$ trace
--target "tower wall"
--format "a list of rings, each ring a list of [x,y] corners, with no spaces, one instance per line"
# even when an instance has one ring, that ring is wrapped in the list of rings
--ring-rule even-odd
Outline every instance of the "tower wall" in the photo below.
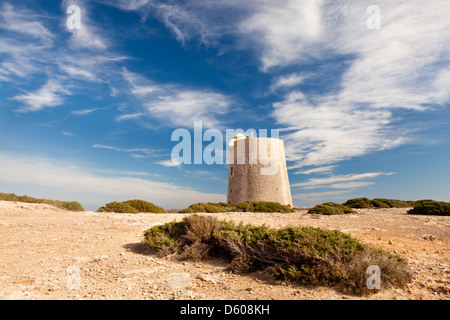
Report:
[[[246,201],[265,201],[278,202],[285,205],[292,205],[292,200],[285,157],[284,144],[283,140],[270,138],[251,138],[235,140],[233,144],[229,146],[230,150],[229,180],[227,202],[234,204]],[[270,160],[276,161],[276,165],[275,170],[270,170],[271,165]],[[275,173],[263,175],[261,170],[271,173]],[[271,147],[275,147],[273,151]]]

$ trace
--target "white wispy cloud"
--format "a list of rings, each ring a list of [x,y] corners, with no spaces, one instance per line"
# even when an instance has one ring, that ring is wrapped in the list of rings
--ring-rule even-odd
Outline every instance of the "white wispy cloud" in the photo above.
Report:
[[[100,109],[98,108],[91,108],[89,109],[82,109],[78,110],[74,110],[70,113],[72,114],[80,116],[89,114],[98,110]]]
[[[323,174],[327,174],[331,172],[335,167],[336,166],[322,166],[324,167],[311,168],[311,169],[296,171],[298,172],[294,172],[294,174],[298,174],[307,175],[316,173]],[[295,169],[292,167],[288,168],[291,169]]]
[[[140,159],[145,159],[150,157],[147,155],[138,154],[134,153],[132,153],[129,155],[133,158]]]
[[[381,8],[382,28],[378,30],[369,30],[366,25],[368,2],[353,3],[349,1],[336,4],[325,2],[322,11],[321,28],[326,31],[320,41],[326,43],[321,51],[317,52],[313,50],[314,58],[329,57],[336,55],[349,55],[353,56],[348,67],[339,79],[339,90],[325,95],[313,95],[294,89],[285,95],[284,99],[274,104],[274,117],[280,125],[288,127],[293,131],[286,135],[286,140],[288,158],[297,160],[298,165],[325,165],[376,151],[390,149],[412,141],[409,133],[417,128],[410,128],[407,123],[399,124],[395,112],[402,109],[418,112],[428,111],[430,105],[444,106],[450,102],[450,92],[447,86],[449,62],[442,58],[450,53],[450,24],[444,12],[450,10],[450,3],[439,1],[415,1],[396,3],[382,1],[377,3]],[[326,72],[321,71],[315,76],[330,77]]]
[[[58,106],[62,104],[64,100],[64,96],[72,94],[71,92],[56,80],[50,80],[36,91],[27,93],[13,97],[12,100],[16,100],[21,102],[26,105],[15,110],[18,112],[22,112],[39,111],[45,108]]]
[[[121,74],[115,65],[127,58],[114,53],[95,50],[81,50],[73,39],[74,35],[69,32],[65,24],[67,17],[64,13],[61,17],[52,17],[39,11],[34,11],[23,5],[13,2],[0,4],[0,54],[2,58],[0,65],[0,81],[4,81],[16,87],[19,92],[7,98],[13,101],[18,101],[23,105],[15,107],[15,111],[24,113],[43,110],[52,107],[62,105],[68,96],[88,90],[93,90],[92,82],[103,85],[116,77],[121,79]],[[82,7],[82,20],[84,29],[97,30],[95,25],[89,17],[89,7],[86,2],[78,2],[76,3]],[[25,82],[30,83],[38,78],[41,83],[44,79],[44,84],[39,87],[22,89]],[[66,5],[70,5],[70,0],[62,3],[65,14]],[[50,28],[59,22],[61,27],[58,29]],[[88,46],[90,42],[82,38],[83,45]],[[103,30],[98,34],[104,34]]]
[[[76,135],[71,132],[67,131],[61,131],[61,132],[64,136],[68,136],[73,137]]]
[[[323,188],[328,187],[339,189],[353,188],[360,187],[368,185],[367,182],[360,182],[356,184],[347,183],[350,182],[366,179],[372,179],[380,176],[387,175],[391,175],[395,173],[373,172],[369,173],[354,174],[340,175],[336,175],[328,177],[322,178],[312,178],[305,182],[297,183],[292,185],[292,187],[301,187],[305,189]]]
[[[116,121],[123,121],[128,120],[137,119],[143,116],[145,116],[145,113],[139,112],[141,113],[136,113],[120,115],[121,116],[116,117]]]
[[[72,77],[76,78],[80,78],[92,81],[97,80],[96,76],[92,73],[86,70],[82,69],[81,68],[68,65],[61,65],[60,68],[62,70]]]
[[[286,147],[286,155],[289,160],[296,160],[300,166],[319,166],[334,163],[371,152],[392,148],[408,141],[407,131],[396,134],[390,123],[392,119],[392,112],[385,109],[380,110],[368,108],[360,108],[349,105],[341,105],[328,96],[318,98],[316,104],[311,104],[303,92],[295,91],[289,94],[284,101],[277,102],[273,105],[274,109],[273,115],[279,124],[296,129],[292,133],[285,133]]]
[[[23,35],[30,36],[34,38],[39,39],[46,43],[51,42],[54,37],[48,29],[42,22],[37,20],[37,16],[33,13],[25,9],[17,10],[9,3],[3,3],[2,8],[0,14],[1,19],[0,22],[0,28],[1,28]]]
[[[360,188],[375,184],[374,182],[370,182],[364,181],[362,182],[352,182],[338,183],[329,185],[329,188],[336,189],[345,189]]]
[[[280,88],[291,88],[303,83],[307,77],[307,76],[304,75],[299,73],[294,73],[287,75],[283,76],[279,76],[275,78],[271,87],[272,91]]]
[[[147,102],[145,105],[152,116],[168,122],[175,126],[192,126],[195,120],[202,120],[205,127],[216,128],[222,126],[219,117],[227,113],[231,102],[229,98],[219,93],[190,90],[176,90],[172,93],[168,92],[166,96],[160,96],[158,100],[151,102]]]
[[[164,160],[162,161],[156,162],[156,164],[161,165],[167,167],[177,167],[181,165],[181,163],[178,163],[174,161],[170,160]]]
[[[91,147],[98,149],[104,149],[111,150],[119,152],[130,153],[134,156],[132,157],[138,157],[139,154],[136,153],[138,153],[146,155],[154,155],[162,150],[155,150],[147,148],[123,148],[112,146],[100,144],[95,144]]]
[[[134,1],[130,2],[121,0],[113,2],[102,2],[110,5],[114,5],[122,9],[136,11],[145,16],[152,15],[163,22],[181,44],[194,39],[206,45],[220,45],[219,41],[222,37],[232,35],[235,39],[234,46],[252,50],[257,54],[261,61],[261,66],[264,71],[274,66],[287,64],[303,60],[311,54],[311,49],[308,45],[317,41],[323,34],[321,19],[321,7],[324,0],[280,0],[276,1],[264,0],[257,0],[241,1],[233,0],[220,2],[208,0],[193,0],[188,2],[176,1],[169,2],[163,1]]]
[[[128,10],[132,11],[142,9],[148,5],[154,2],[153,0],[121,0],[111,1],[108,0],[104,1],[99,1],[106,4],[114,5],[124,10]]]
[[[36,59],[41,56],[43,51],[53,48],[54,36],[46,26],[40,16],[23,7],[16,7],[9,3],[3,3],[0,7],[0,54],[2,54],[2,61],[0,65],[0,81],[12,82],[16,78],[29,78],[31,74],[41,71],[36,65]]]
[[[83,49],[104,50],[108,48],[107,41],[100,28],[96,27],[92,20],[93,20],[90,15],[90,6],[88,1],[82,0],[65,0],[60,4],[65,12],[70,5],[76,5],[80,7],[81,11],[81,24],[80,29],[67,30],[71,33],[71,38],[69,43],[72,48],[77,49]]]
[[[192,126],[195,120],[202,120],[204,127],[219,127],[223,124],[218,118],[227,113],[233,103],[233,99],[223,94],[211,91],[194,89],[175,84],[157,84],[146,78],[138,74],[131,72],[124,68],[123,73],[123,77],[130,85],[130,91],[142,104],[139,112],[119,116],[117,120],[135,119],[143,116],[142,111],[145,111],[147,116],[161,120],[163,124],[170,126]]]
[[[252,2],[255,12],[239,23],[239,29],[242,35],[255,45],[260,53],[260,59],[262,63],[262,69],[266,71],[271,67],[287,65],[295,62],[304,61],[313,53],[310,51],[315,50],[314,45],[323,38],[325,32],[322,22],[322,8],[323,0],[311,0],[307,1],[291,0]]]

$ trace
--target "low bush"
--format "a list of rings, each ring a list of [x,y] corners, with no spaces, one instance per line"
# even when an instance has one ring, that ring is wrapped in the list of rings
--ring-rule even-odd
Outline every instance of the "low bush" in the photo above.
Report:
[[[80,203],[76,202],[65,202],[61,201],[60,203],[58,200],[56,206],[65,209],[69,211],[76,211],[74,212],[84,211],[84,209]]]
[[[85,211],[81,204],[75,201],[71,202],[65,201],[36,198],[25,195],[26,196],[18,196],[13,193],[8,194],[6,193],[0,193],[0,200],[7,201],[12,201],[30,203],[36,203],[47,204],[64,209],[69,211],[73,211],[77,212],[81,211]]]
[[[376,198],[372,200],[365,198],[357,198],[351,199],[346,201],[343,205],[352,208],[405,208],[414,206],[412,201],[407,201],[392,199]]]
[[[129,200],[124,202],[124,203],[129,205],[134,208],[139,212],[162,213],[166,213],[165,209],[154,204],[143,200]]]
[[[212,256],[226,259],[229,263],[229,270],[236,273],[246,273],[258,270],[264,270],[277,278],[305,285],[322,285],[340,287],[361,295],[373,293],[377,290],[369,290],[366,284],[368,276],[366,272],[370,265],[379,266],[381,273],[381,289],[392,287],[402,287],[411,280],[406,261],[402,258],[361,243],[357,240],[339,231],[331,231],[309,227],[290,227],[279,229],[273,229],[266,226],[257,226],[238,224],[227,221],[220,221],[213,217],[192,215],[179,222],[173,222],[151,228],[144,233],[144,243],[150,248],[158,250],[162,255],[175,254],[183,259],[202,260]]]
[[[374,207],[387,208],[403,208],[412,207],[412,205],[410,202],[401,200],[391,199],[375,198],[377,199],[372,200]]]
[[[374,199],[373,201],[372,199],[372,203],[375,208],[391,208],[391,206],[387,203],[384,201],[382,201],[378,199]]]
[[[446,202],[440,202],[432,200],[420,200],[422,201],[417,201],[413,208],[414,209],[408,210],[408,214],[428,215],[432,215],[449,216],[450,214],[450,203]]]
[[[165,213],[166,210],[149,202],[142,200],[130,200],[122,202],[113,202],[109,203],[104,206],[99,208],[96,212],[104,212],[127,213]]]
[[[224,203],[223,202],[217,203],[200,203],[194,204],[185,209],[178,212],[183,213],[209,213],[232,212],[281,212],[286,213],[295,211],[289,206],[283,205],[279,203],[275,202],[266,202],[260,201],[256,202],[246,201],[236,205]]]
[[[213,203],[210,202],[206,203],[199,203],[190,205],[189,207],[178,212],[183,213],[201,213],[199,212],[208,213],[216,213],[234,211],[234,206],[222,202],[218,203]]]
[[[372,201],[367,198],[354,198],[356,199],[351,199],[346,201],[343,205],[352,208],[373,208],[374,206],[372,202]]]
[[[310,209],[309,209],[307,213],[311,214],[332,215],[340,215],[352,213],[356,212],[349,207],[339,204],[332,202],[328,202],[326,203],[320,204]]]
[[[289,206],[280,204],[281,203],[275,202],[269,202],[259,201],[255,202],[248,201],[244,202],[243,202],[236,205],[236,211],[247,212],[276,212],[287,213],[294,212],[294,209]]]

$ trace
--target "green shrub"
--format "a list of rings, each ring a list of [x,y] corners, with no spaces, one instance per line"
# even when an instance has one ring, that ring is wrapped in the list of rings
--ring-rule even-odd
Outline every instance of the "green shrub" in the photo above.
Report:
[[[166,213],[165,209],[154,204],[143,200],[129,200],[124,202],[124,203],[129,205],[135,209],[139,212],[162,213]]]
[[[80,203],[76,202],[64,202],[61,204],[61,208],[63,208],[69,211],[76,211],[74,212],[84,211],[84,209],[81,205]]]
[[[190,205],[189,207],[178,212],[183,213],[201,213],[199,212],[208,213],[216,213],[233,211],[234,210],[234,206],[223,203],[213,203],[207,202],[209,203],[199,203]]]
[[[122,202],[110,202],[112,203],[107,203],[105,206],[101,207],[96,211],[99,212],[106,212],[125,213],[138,213],[138,210],[137,210],[130,205]]]
[[[352,208],[372,208],[375,206],[371,203],[373,202],[367,198],[354,198],[356,199],[351,199],[346,201],[343,205]]]
[[[31,197],[26,195],[24,196],[18,196],[12,193],[13,194],[0,193],[0,200],[7,201],[12,201],[30,203],[36,203],[47,204],[70,211],[74,211],[77,212],[81,211],[85,211],[81,204],[77,202],[71,202],[56,200],[43,199]]]
[[[413,206],[409,202],[400,200],[392,199],[387,199],[377,198],[371,201],[375,208],[376,207],[383,208],[404,208]]]
[[[227,259],[231,272],[245,273],[263,269],[278,278],[306,285],[325,285],[351,289],[355,294],[369,294],[375,292],[366,287],[367,276],[366,271],[369,265],[376,265],[380,267],[382,289],[393,286],[401,287],[411,280],[405,259],[361,243],[357,240],[339,231],[332,231],[309,227],[290,227],[279,229],[273,229],[266,226],[257,226],[237,224],[227,221],[220,221],[213,217],[192,215],[179,222],[173,222],[151,228],[144,233],[146,245],[164,254],[177,253],[180,258],[202,260],[212,256]]]
[[[365,198],[358,198],[352,199],[346,201],[343,205],[353,208],[402,208],[413,207],[412,203],[415,201],[405,201],[393,199],[376,198],[372,200]]]
[[[432,200],[420,200],[422,201],[417,201],[413,209],[409,210],[407,214],[429,215],[434,215],[449,216],[450,214],[450,203],[446,202],[440,202]]]
[[[331,202],[327,202],[327,203],[320,204],[310,209],[307,213],[311,214],[332,215],[341,215],[350,213],[354,213],[354,211],[350,208],[346,206],[339,204]]]
[[[109,203],[104,206],[99,208],[96,212],[105,212],[126,213],[166,213],[165,209],[164,209],[149,202],[142,200],[129,200],[122,202],[113,202]]]
[[[294,211],[290,206],[279,204],[281,203],[275,202],[267,202],[259,201],[255,202],[248,201],[244,202],[243,202],[236,205],[236,211],[249,212],[260,212],[258,213],[267,212],[276,212],[287,213],[294,212]]]
[[[256,202],[246,201],[236,205],[224,203],[223,202],[215,203],[207,202],[209,203],[200,203],[194,204],[185,209],[178,212],[182,213],[210,213],[233,212],[281,212],[285,213],[294,211],[290,206],[282,205],[276,202],[266,202],[260,201]]]
[[[374,199],[373,201],[372,199],[372,203],[375,208],[391,208],[391,206],[387,203],[384,201],[382,201],[378,199]]]

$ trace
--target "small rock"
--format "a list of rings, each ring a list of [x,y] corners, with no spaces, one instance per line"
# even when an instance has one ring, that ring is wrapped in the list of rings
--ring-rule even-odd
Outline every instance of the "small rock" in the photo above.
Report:
[[[208,275],[198,275],[197,278],[198,279],[203,281],[213,283],[211,284],[215,284],[218,282],[210,276]]]
[[[110,257],[107,255],[100,255],[102,256],[97,256],[93,258],[94,263],[95,262],[99,262],[103,260],[106,260]]]
[[[188,273],[173,273],[165,276],[164,279],[168,287],[172,289],[182,289],[189,286],[193,280]]]

